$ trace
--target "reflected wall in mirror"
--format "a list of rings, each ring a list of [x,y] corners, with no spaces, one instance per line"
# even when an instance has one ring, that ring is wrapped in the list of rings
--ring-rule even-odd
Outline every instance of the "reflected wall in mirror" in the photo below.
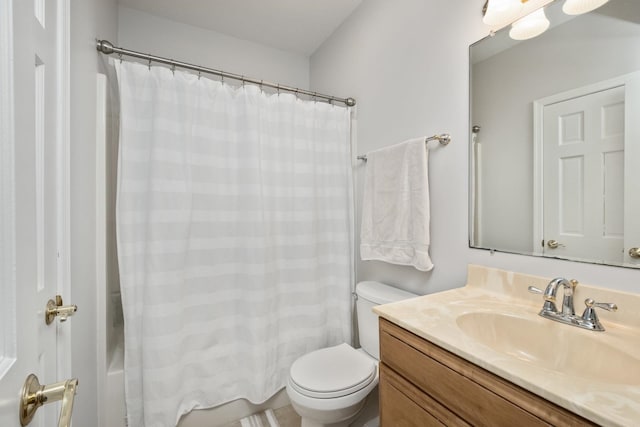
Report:
[[[640,259],[633,249],[640,247],[640,180],[634,175],[640,171],[640,0],[613,0],[586,15],[568,16],[562,12],[563,1],[558,0],[545,7],[552,27],[540,37],[519,42],[509,39],[507,28],[470,46],[470,247],[614,265],[640,267]]]

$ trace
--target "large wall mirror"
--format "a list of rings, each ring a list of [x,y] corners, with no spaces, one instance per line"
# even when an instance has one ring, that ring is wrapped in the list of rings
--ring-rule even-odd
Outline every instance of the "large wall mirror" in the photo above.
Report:
[[[507,28],[470,46],[470,247],[620,266],[640,267],[640,201],[640,0],[611,0],[602,7],[583,15],[569,16],[562,12],[563,0],[556,0],[545,7],[552,28],[536,38],[518,42],[510,39]]]

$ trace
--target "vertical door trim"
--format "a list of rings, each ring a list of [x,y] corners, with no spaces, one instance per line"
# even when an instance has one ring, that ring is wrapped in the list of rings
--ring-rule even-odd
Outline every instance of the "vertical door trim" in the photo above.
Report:
[[[0,213],[0,238],[3,242],[0,251],[0,322],[0,380],[4,377],[16,361],[17,349],[16,324],[16,285],[15,262],[15,183],[14,166],[15,156],[14,152],[15,136],[14,120],[13,39],[13,4],[11,0],[0,2],[0,58],[10,58],[4,62],[0,71],[0,137],[0,199],[3,209]]]
[[[56,94],[58,105],[56,121],[57,121],[57,153],[56,157],[57,181],[56,207],[57,213],[56,235],[57,245],[57,272],[58,294],[62,295],[67,304],[72,304],[70,262],[70,97],[70,0],[58,0],[57,5],[56,64],[57,70]],[[68,378],[72,376],[71,331],[69,326],[62,328],[57,328],[57,378]]]

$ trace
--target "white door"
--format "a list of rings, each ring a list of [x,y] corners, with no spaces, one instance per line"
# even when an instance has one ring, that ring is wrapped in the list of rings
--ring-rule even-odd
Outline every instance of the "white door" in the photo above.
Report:
[[[543,120],[544,126],[543,135],[544,255],[575,259],[594,260],[601,262],[619,264],[623,262],[624,254],[625,122],[625,87],[620,86],[544,106]]]
[[[67,11],[55,0],[2,0],[0,7],[0,47],[2,55],[0,66],[0,86],[2,90],[1,149],[4,172],[0,196],[3,202],[0,206],[4,238],[0,246],[0,289],[5,310],[0,328],[0,370],[0,425],[4,427],[20,427],[19,410],[20,391],[28,375],[34,373],[43,386],[59,382],[57,336],[70,326],[53,320],[49,326],[44,322],[47,301],[54,298],[61,286],[61,259],[65,258],[61,243],[65,238],[61,232],[61,212],[65,212],[59,192],[61,188],[60,170],[63,133],[60,128],[64,115],[59,109],[62,77],[59,58],[66,50],[60,37],[59,17]],[[38,410],[29,426],[52,426],[58,423],[59,404],[47,404]]]

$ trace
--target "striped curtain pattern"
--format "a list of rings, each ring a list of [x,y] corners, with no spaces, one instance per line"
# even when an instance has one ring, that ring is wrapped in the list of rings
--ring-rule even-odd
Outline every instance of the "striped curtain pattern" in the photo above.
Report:
[[[267,95],[255,86],[237,87],[179,71],[116,60],[120,97],[121,119],[117,206],[117,242],[125,324],[125,387],[129,426],[174,426],[181,414],[244,397],[254,403],[265,401],[286,384],[289,367],[296,358],[311,350],[351,340],[350,299],[352,277],[352,197],[350,153],[350,112],[347,108],[301,100],[286,94]]]

